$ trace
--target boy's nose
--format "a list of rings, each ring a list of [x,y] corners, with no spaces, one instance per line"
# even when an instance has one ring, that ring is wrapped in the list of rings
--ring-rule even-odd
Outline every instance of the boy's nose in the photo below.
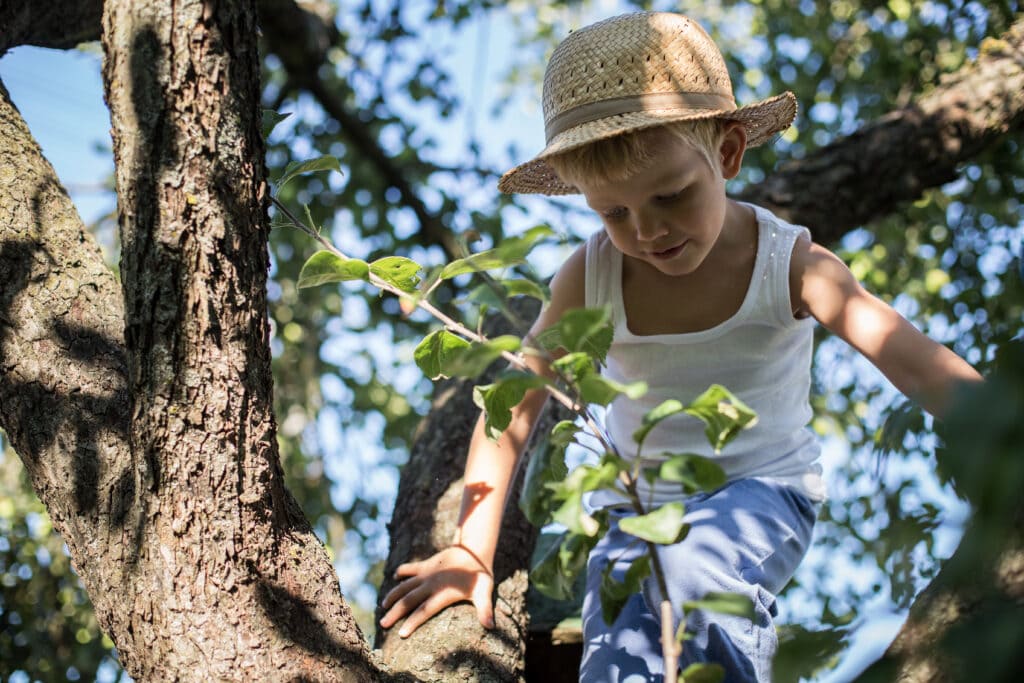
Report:
[[[637,239],[642,242],[651,242],[668,233],[668,227],[664,222],[652,217],[646,217],[640,216],[635,225]]]

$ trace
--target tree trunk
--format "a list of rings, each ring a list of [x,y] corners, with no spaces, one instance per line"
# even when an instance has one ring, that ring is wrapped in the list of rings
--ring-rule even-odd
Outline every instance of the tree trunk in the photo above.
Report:
[[[264,152],[259,134],[257,34],[252,2],[180,2],[173,4],[108,1],[104,20],[106,96],[112,109],[122,242],[123,310],[115,282],[4,90],[0,109],[0,361],[0,420],[62,536],[126,670],[138,680],[385,680],[340,594],[333,566],[283,483],[276,447],[265,294],[268,263]]]
[[[377,642],[386,660],[420,680],[441,682],[454,681],[506,682],[523,680],[525,671],[525,646],[529,617],[526,610],[527,570],[537,534],[517,506],[525,466],[521,468],[504,517],[494,565],[496,590],[495,629],[489,632],[480,625],[474,608],[469,603],[453,606],[431,619],[405,640],[397,636],[397,626],[387,631],[378,631]],[[451,543],[460,513],[464,470],[470,438],[479,412],[471,397],[474,384],[487,383],[504,363],[497,363],[477,381],[453,380],[438,384],[433,408],[420,427],[400,480],[396,506],[389,528],[391,543],[380,594],[382,598],[396,583],[392,575],[399,564],[428,557]],[[537,426],[531,446],[560,419],[568,419],[567,411],[550,404]],[[517,316],[531,321],[538,312],[536,300],[513,302]],[[489,336],[518,332],[503,320],[496,317],[484,332]]]

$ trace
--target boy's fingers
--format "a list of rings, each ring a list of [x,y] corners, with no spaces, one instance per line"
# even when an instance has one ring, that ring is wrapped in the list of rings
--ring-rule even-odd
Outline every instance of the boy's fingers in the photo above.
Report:
[[[399,565],[396,569],[394,573],[395,578],[414,575],[418,572],[418,566],[421,562],[412,562]]]
[[[444,591],[428,596],[406,619],[399,631],[399,636],[405,638],[412,634],[418,627],[449,605],[459,601],[459,597],[450,595],[449,591]]]
[[[494,629],[493,605],[491,597],[492,589],[492,584],[490,581],[478,580],[474,588],[472,600],[476,608],[478,619],[483,626],[488,629]]]
[[[411,611],[419,607],[430,596],[430,590],[420,585],[413,590],[409,590],[394,603],[380,621],[381,627],[388,628]]]
[[[381,605],[384,609],[388,608],[396,601],[418,586],[422,582],[416,578],[411,578],[400,582],[390,590],[383,600]]]

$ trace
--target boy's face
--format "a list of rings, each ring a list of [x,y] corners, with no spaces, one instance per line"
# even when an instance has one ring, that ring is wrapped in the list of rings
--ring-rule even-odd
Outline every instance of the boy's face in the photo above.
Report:
[[[626,256],[641,261],[667,275],[680,276],[694,272],[704,261],[721,234],[725,220],[728,201],[725,192],[725,179],[737,174],[746,137],[733,126],[726,130],[719,156],[720,169],[712,168],[703,154],[672,134],[657,128],[646,134],[653,136],[651,149],[658,150],[643,170],[622,180],[602,183],[574,180],[589,204],[601,217],[611,242]],[[738,160],[728,156],[738,143]]]

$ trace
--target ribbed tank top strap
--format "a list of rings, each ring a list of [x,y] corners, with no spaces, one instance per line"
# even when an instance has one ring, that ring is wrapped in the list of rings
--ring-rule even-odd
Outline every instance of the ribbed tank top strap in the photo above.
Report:
[[[797,241],[802,238],[811,241],[810,231],[806,227],[792,225],[782,221],[769,212],[759,207],[755,207],[759,221],[765,221],[764,229],[760,231],[762,239],[766,241],[767,254],[764,275],[765,280],[761,292],[763,310],[770,311],[777,324],[784,328],[801,322],[793,317],[790,290],[790,269],[792,252]]]
[[[612,289],[616,280],[613,271],[613,247],[603,230],[589,236],[586,245],[585,301],[585,307],[598,307],[612,304],[614,300]]]

